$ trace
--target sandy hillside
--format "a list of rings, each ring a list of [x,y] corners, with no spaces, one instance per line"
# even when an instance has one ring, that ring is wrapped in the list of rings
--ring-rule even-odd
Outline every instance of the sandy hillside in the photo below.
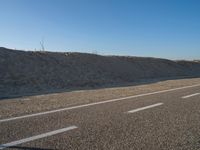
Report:
[[[12,50],[4,48],[0,48],[0,98],[4,98],[13,96],[30,94],[32,93],[54,91],[64,89],[94,87],[100,87],[108,85],[117,85],[136,82],[142,79],[152,79],[161,78],[193,76],[200,76],[200,62],[196,61],[177,61],[177,62],[164,59],[151,58],[133,57],[111,56],[104,56],[82,53],[67,53],[45,52],[28,52],[16,50]]]

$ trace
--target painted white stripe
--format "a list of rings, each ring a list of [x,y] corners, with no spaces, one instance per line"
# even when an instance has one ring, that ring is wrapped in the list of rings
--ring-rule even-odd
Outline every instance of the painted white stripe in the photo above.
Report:
[[[189,98],[195,96],[200,95],[200,93],[197,93],[193,94],[181,97],[184,99]]]
[[[162,103],[158,103],[156,104],[150,105],[145,107],[139,108],[132,110],[131,110],[126,113],[133,113],[147,109],[155,107],[162,105],[164,104]]]
[[[71,127],[64,128],[57,130],[53,131],[38,135],[27,138],[12,142],[5,144],[0,145],[0,149],[3,149],[14,146],[25,143],[39,139],[55,135],[61,133],[71,130],[78,128],[75,126],[69,126]]]
[[[97,102],[86,104],[75,106],[64,108],[59,109],[55,110],[48,111],[44,112],[37,113],[26,115],[21,116],[17,117],[14,117],[0,120],[0,123],[9,121],[21,119],[26,118],[38,116],[43,115],[59,112],[64,111],[76,109],[85,107],[97,105],[102,104],[114,102],[119,101],[126,100],[128,99],[140,97],[152,95],[162,93],[173,91],[184,89],[200,86],[200,84],[197,84],[195,85],[182,87],[169,89],[168,90],[164,90],[148,93],[136,95],[120,98],[113,99],[104,101]]]

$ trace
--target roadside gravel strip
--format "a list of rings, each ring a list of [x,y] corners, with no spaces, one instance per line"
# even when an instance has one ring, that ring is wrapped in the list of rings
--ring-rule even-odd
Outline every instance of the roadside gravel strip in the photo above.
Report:
[[[13,117],[5,119],[0,120],[0,123],[15,120],[26,118],[38,116],[43,115],[59,112],[64,111],[75,109],[86,107],[97,105],[108,103],[119,101],[125,100],[133,98],[141,97],[146,96],[157,94],[168,92],[184,89],[195,87],[196,87],[200,86],[200,84],[196,84],[194,85],[181,87],[169,89],[168,90],[164,90],[148,93],[136,95],[120,98],[113,99],[97,102],[86,104],[76,106],[68,107],[60,109],[59,109],[48,111],[37,113],[31,114],[15,117]]]
[[[97,89],[84,90],[74,91],[64,91],[60,93],[55,93],[20,97],[12,99],[8,99],[0,100],[0,120],[2,119],[32,114],[54,110],[70,107],[75,106],[87,104],[114,99],[132,96],[133,95],[138,95],[146,93],[153,93],[151,92],[166,90],[181,87],[195,85],[200,83],[200,78],[192,78],[188,79],[179,79],[175,80],[157,81],[152,82],[154,83],[149,83],[137,85],[124,86],[118,87],[107,88]]]

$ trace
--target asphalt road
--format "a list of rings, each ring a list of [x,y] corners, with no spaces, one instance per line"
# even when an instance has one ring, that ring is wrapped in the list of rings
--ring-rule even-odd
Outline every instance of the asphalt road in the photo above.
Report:
[[[157,91],[149,93],[145,93],[117,99],[111,99],[104,101],[94,103],[84,104],[63,109],[57,109],[57,111],[45,111],[32,114],[26,114],[16,115],[20,118],[10,117],[4,118],[0,120],[0,149],[15,149],[22,150],[27,149],[34,150],[38,149],[43,150],[65,149],[95,150],[93,149],[126,150],[162,150],[200,150],[200,83],[196,83],[195,85],[183,87],[175,88],[168,90]],[[11,120],[6,120],[8,118]]]

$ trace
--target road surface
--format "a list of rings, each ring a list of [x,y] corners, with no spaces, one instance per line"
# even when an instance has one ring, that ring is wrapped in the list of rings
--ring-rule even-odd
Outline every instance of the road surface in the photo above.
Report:
[[[23,100],[16,102],[12,102],[16,100],[0,101],[1,107],[6,106],[5,111],[1,112],[0,125],[0,149],[16,149],[21,150],[26,149],[35,150],[74,149],[82,150],[95,149],[122,150],[128,149],[141,150],[170,150],[174,149],[179,150],[196,150],[200,149],[200,79],[187,79],[187,83],[184,79],[178,82],[184,82],[184,86],[178,86],[159,90],[155,88],[154,90],[155,85],[152,86],[152,91],[135,94],[121,97],[122,96],[107,99],[106,94],[103,100],[99,99],[93,102],[63,106],[63,107],[39,110],[32,110],[32,113],[21,110],[14,110],[12,105],[26,101],[31,105],[32,100]],[[7,110],[11,115],[5,113]],[[125,89],[121,88],[122,92]],[[169,81],[172,83],[176,81]]]

